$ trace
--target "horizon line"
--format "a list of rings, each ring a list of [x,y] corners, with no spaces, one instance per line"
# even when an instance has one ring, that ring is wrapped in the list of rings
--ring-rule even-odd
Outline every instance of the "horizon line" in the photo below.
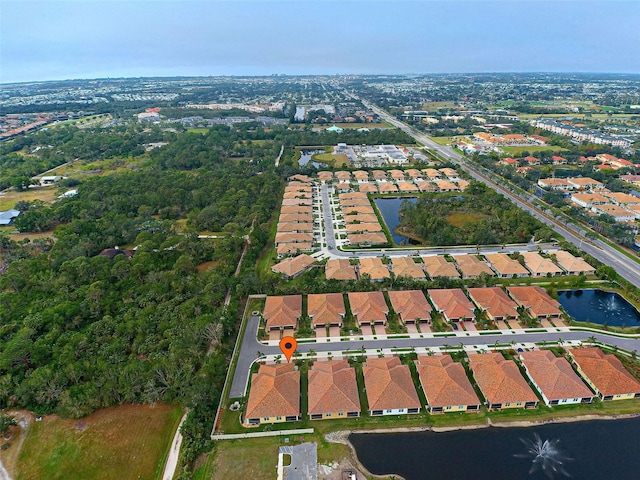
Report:
[[[366,77],[393,77],[398,76],[402,77],[417,76],[454,76],[477,75],[539,75],[543,74],[550,75],[591,75],[640,76],[640,72],[617,72],[569,71],[542,71],[491,71],[447,72],[431,72],[383,73],[313,73],[303,74],[281,73],[259,74],[223,74],[193,75],[189,74],[179,75],[151,75],[129,76],[86,77],[64,78],[54,78],[43,80],[28,80],[4,82],[0,79],[0,85],[12,85],[57,82],[66,82],[100,80],[125,80],[148,79],[169,79],[188,78],[192,79],[207,78],[261,78],[284,77],[345,77],[349,76]]]

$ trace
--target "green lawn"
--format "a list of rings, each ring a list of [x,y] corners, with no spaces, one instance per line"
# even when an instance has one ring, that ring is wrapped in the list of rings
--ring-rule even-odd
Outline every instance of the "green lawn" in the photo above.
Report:
[[[499,147],[506,153],[516,155],[521,154],[526,151],[531,153],[545,151],[557,151],[555,152],[567,151],[567,149],[561,147],[548,145],[546,146],[528,146],[506,147]]]
[[[126,478],[147,479],[160,478],[172,439],[181,417],[182,411],[180,407],[161,405],[154,406],[125,405],[100,410],[87,417],[75,420],[65,419],[52,415],[30,425],[18,462],[17,480],[26,479],[41,479],[88,480],[92,479],[117,480]]]
[[[457,227],[461,227],[468,223],[477,223],[489,217],[486,215],[481,213],[475,212],[454,212],[446,217],[447,222],[452,225]]]

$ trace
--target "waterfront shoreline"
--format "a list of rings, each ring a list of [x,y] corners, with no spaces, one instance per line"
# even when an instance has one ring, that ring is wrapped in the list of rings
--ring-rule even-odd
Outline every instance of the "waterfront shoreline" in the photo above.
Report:
[[[427,425],[416,427],[399,427],[368,429],[345,430],[327,433],[324,438],[329,442],[344,444],[349,447],[353,463],[361,474],[376,479],[385,479],[392,476],[398,480],[406,480],[397,473],[388,473],[380,475],[371,473],[362,463],[358,457],[355,447],[348,438],[352,433],[359,434],[380,434],[432,432],[437,433],[442,433],[463,430],[475,430],[489,428],[526,428],[553,424],[582,422],[600,420],[619,420],[636,418],[640,417],[640,413],[631,413],[629,414],[605,415],[591,414],[568,417],[561,417],[549,419],[516,421],[493,422],[488,418],[486,423],[471,425],[456,425],[441,427]]]

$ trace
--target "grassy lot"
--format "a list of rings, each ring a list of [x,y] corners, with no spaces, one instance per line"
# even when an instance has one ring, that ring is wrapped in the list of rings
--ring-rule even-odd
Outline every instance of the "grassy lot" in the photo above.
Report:
[[[188,128],[187,131],[189,133],[194,133],[205,134],[210,130],[207,128]]]
[[[335,155],[331,153],[320,153],[312,155],[312,160],[314,161],[327,163],[331,167],[342,167],[343,164],[350,165],[350,163],[347,156],[342,154]]]
[[[446,145],[450,144],[453,140],[457,138],[458,137],[448,137],[444,136],[446,137],[431,137],[432,140],[436,143],[440,145]]]
[[[441,108],[445,108],[450,109],[454,107],[455,105],[456,104],[452,101],[444,101],[440,102],[428,102],[423,104],[423,110],[428,111],[436,111]]]
[[[563,151],[567,151],[567,149],[561,147],[548,145],[546,146],[528,146],[506,147],[500,147],[505,153],[512,154],[516,155],[521,154],[526,151],[531,153],[543,151],[556,151],[558,152]]]
[[[7,227],[0,227],[0,233],[5,232],[7,233],[9,238],[17,242],[21,241],[25,239],[33,240],[43,238],[49,238],[53,237],[53,231],[42,232],[36,233],[11,233],[15,232],[15,228],[11,226]]]
[[[181,407],[162,405],[154,406],[124,405],[100,410],[89,416],[78,420],[62,419],[54,415],[45,417],[41,422],[31,424],[19,458],[19,468],[17,480],[26,479],[110,479],[119,480],[124,478],[155,479],[161,476],[170,444],[181,417]]]
[[[483,220],[488,217],[487,215],[475,212],[454,212],[447,216],[446,220],[450,224],[457,227],[461,227],[468,223],[477,223]]]
[[[518,117],[524,120],[535,118],[561,118],[572,117],[575,119],[584,119],[586,116],[586,114],[580,113],[563,114],[557,113],[552,113],[548,114],[518,114]],[[613,114],[610,116],[605,113],[593,113],[591,119],[603,120],[614,119],[632,119],[640,117],[640,114],[629,114],[625,113],[621,114]]]
[[[22,191],[18,191],[12,190],[0,195],[0,211],[4,211],[13,208],[18,201],[29,201],[40,200],[44,202],[51,202],[56,199],[58,188],[56,187],[38,187],[36,188],[32,188]]]
[[[334,125],[344,129],[358,129],[360,128],[375,129],[377,128],[382,129],[396,128],[391,125],[385,122],[381,122],[377,123],[338,123]]]

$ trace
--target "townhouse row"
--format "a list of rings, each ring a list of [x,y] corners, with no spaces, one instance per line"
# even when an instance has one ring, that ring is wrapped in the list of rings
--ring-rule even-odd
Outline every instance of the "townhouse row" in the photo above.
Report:
[[[569,349],[568,358],[556,356],[550,350],[533,350],[519,353],[518,358],[526,377],[522,375],[518,364],[501,353],[468,353],[468,370],[448,354],[418,357],[414,362],[418,382],[426,400],[424,407],[428,413],[479,412],[483,403],[490,411],[517,408],[537,408],[540,397],[546,406],[585,403],[591,403],[596,396],[602,400],[616,400],[640,397],[640,382],[629,373],[615,355],[603,353],[599,348]],[[314,362],[308,372],[307,414],[311,420],[350,418],[359,416],[364,408],[372,416],[411,414],[419,414],[423,405],[416,390],[410,367],[397,357],[369,357],[362,365],[362,384],[358,385],[356,370],[347,360],[341,359]],[[301,373],[293,363],[281,364],[262,364],[251,379],[251,386],[243,421],[246,426],[301,420]],[[360,403],[359,391],[365,392],[367,407]],[[472,384],[472,380],[477,386],[483,400],[478,395]],[[569,361],[575,365],[575,372]]]
[[[386,291],[387,298],[382,291],[366,292],[350,292],[346,294],[350,313],[358,328],[367,325],[387,325],[389,313],[393,311],[397,316],[399,322],[404,325],[431,323],[433,311],[440,313],[445,321],[452,322],[475,321],[477,308],[484,312],[491,321],[513,320],[525,313],[533,318],[542,319],[561,319],[562,313],[559,303],[547,294],[545,290],[537,286],[509,286],[506,291],[499,287],[467,288],[467,294],[461,289],[427,289],[429,301],[422,290]],[[311,327],[317,331],[328,328],[337,328],[337,336],[348,312],[344,293],[328,293],[326,294],[307,294],[307,312],[303,312],[303,295],[267,296],[263,314],[266,332],[287,332],[291,333],[297,329],[303,313],[310,319]]]
[[[415,257],[392,257],[389,264],[385,265],[379,257],[360,258],[355,265],[348,259],[336,259],[328,260],[325,269],[326,279],[355,280],[365,274],[373,281],[382,281],[391,277],[392,272],[397,277],[403,276],[418,280],[434,279],[439,277],[468,280],[478,278],[483,274],[505,278],[558,276],[563,274],[574,275],[591,275],[595,273],[595,269],[582,259],[568,252],[559,250],[550,253],[549,258],[543,256],[536,252],[521,252],[522,263],[504,253],[486,254],[483,261],[478,256],[468,254],[451,256],[452,263],[443,256],[421,256],[422,263],[417,263]]]

